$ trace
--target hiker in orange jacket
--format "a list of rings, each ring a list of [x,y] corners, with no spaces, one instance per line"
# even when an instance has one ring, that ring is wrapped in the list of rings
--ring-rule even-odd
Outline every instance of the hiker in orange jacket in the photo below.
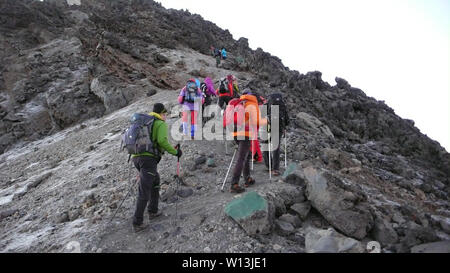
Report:
[[[250,175],[250,160],[252,155],[250,151],[251,143],[252,140],[257,139],[258,130],[260,125],[266,124],[267,120],[263,119],[261,120],[257,96],[255,96],[255,93],[247,89],[241,97],[240,95],[240,100],[244,102],[245,114],[243,115],[244,123],[243,121],[244,126],[240,126],[233,131],[232,134],[238,145],[237,161],[233,172],[230,191],[234,193],[239,193],[245,191],[245,188],[239,187],[239,180],[242,173],[244,177],[244,186],[248,187],[254,184],[255,180]]]

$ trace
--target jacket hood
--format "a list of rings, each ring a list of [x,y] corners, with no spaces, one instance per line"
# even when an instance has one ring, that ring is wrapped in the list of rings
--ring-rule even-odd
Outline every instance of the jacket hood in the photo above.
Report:
[[[152,116],[153,116],[160,120],[164,121],[164,120],[160,115],[160,114],[154,112],[150,112],[149,115]]]

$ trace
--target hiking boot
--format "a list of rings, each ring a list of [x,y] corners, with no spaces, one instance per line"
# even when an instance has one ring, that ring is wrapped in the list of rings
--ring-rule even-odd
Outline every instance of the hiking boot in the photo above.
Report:
[[[255,184],[255,180],[253,178],[249,177],[244,184],[245,187],[248,187]]]
[[[147,225],[145,225],[142,223],[138,225],[138,224],[133,223],[132,225],[133,229],[133,231],[137,233],[142,231],[146,229],[147,227]]]
[[[281,173],[277,170],[273,170],[272,173],[274,176],[279,176],[280,174]]]
[[[241,193],[245,191],[246,190],[238,185],[240,184],[233,184],[231,187],[230,192],[233,193]]]
[[[163,214],[160,212],[153,213],[149,212],[149,220],[153,220],[153,219],[157,218]]]

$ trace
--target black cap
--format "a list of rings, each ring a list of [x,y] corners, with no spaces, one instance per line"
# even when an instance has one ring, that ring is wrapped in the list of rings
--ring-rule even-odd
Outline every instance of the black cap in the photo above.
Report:
[[[155,105],[154,103],[153,112],[154,112],[158,114],[167,113],[167,111],[162,103],[156,103]]]

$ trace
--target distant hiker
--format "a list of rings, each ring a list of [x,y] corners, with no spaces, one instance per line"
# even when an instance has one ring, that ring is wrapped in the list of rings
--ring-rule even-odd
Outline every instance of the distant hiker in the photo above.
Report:
[[[270,126],[275,120],[279,120],[279,140],[280,140],[289,124],[289,120],[288,111],[286,105],[283,100],[282,94],[276,93],[269,96],[267,103],[267,118],[268,122],[267,131],[272,134],[275,132],[272,132]],[[280,145],[281,141],[278,141],[278,143],[271,142],[272,147],[271,156],[271,169],[273,170],[273,174],[276,176],[280,175],[279,169],[280,155]],[[263,154],[265,165],[269,170],[269,151],[264,151]],[[278,115],[271,111],[271,105],[278,105],[279,108]],[[267,141],[264,142],[267,143]]]
[[[202,92],[202,94],[204,98],[204,102],[202,110],[204,113],[205,108],[210,105],[211,105],[212,101],[212,96],[217,96],[217,94],[214,88],[214,85],[211,79],[212,78],[207,77],[203,80],[205,81],[201,83],[200,88]]]
[[[236,82],[236,78],[232,75],[228,75],[227,77],[220,80],[219,87],[216,91],[217,94],[219,94],[219,107],[223,109],[228,105],[229,101],[234,97],[239,96],[239,89]]]
[[[165,122],[167,111],[162,103],[156,103],[153,108],[153,112],[150,113],[149,116],[153,118],[151,129],[148,133],[151,134],[150,139],[153,144],[151,150],[133,154],[131,155],[134,165],[139,172],[140,181],[136,206],[136,208],[133,219],[133,227],[136,232],[144,229],[143,222],[143,215],[148,204],[149,219],[151,220],[161,215],[158,211],[160,177],[157,170],[157,166],[160,161],[164,151],[181,158],[182,154],[181,149],[176,149],[172,147],[168,140],[168,128]],[[148,145],[142,145],[144,148],[150,146]]]
[[[220,50],[217,48],[215,48],[214,51],[214,56],[216,60],[216,66],[217,68],[220,64],[222,55]]]
[[[236,98],[231,101],[226,110],[225,119],[226,119],[225,123],[228,124],[234,121],[235,128],[232,134],[238,146],[237,157],[236,164],[233,171],[230,191],[233,193],[239,193],[245,191],[245,189],[239,186],[240,175],[243,174],[244,180],[244,186],[248,187],[254,184],[255,180],[250,176],[251,142],[257,135],[260,123],[265,121],[260,120],[260,115],[257,98],[249,89],[238,99]]]
[[[215,47],[211,45],[210,48],[212,57],[213,56],[215,56]]]
[[[203,104],[205,100],[202,95],[200,88],[200,83],[196,84],[198,80],[194,79],[189,79],[185,87],[181,90],[178,98],[178,102],[183,105],[182,119],[183,133],[184,135],[188,135],[187,129],[188,127],[188,120],[190,115],[191,121],[191,139],[194,139],[196,128],[196,121],[198,113],[200,107],[200,103]]]
[[[223,47],[222,46],[221,55],[223,60],[226,60],[227,58],[227,53],[225,48]]]

